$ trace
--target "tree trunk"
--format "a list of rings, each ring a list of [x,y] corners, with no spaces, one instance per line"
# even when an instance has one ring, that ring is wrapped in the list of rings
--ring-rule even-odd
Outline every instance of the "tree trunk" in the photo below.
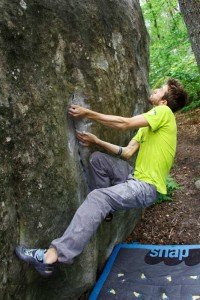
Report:
[[[146,0],[147,3],[152,14],[153,19],[154,23],[154,25],[158,39],[160,39],[160,35],[157,21],[156,15],[153,9],[151,2],[148,0]]]
[[[200,1],[198,0],[189,0],[191,1],[183,0],[179,0],[179,3],[182,14],[187,27],[191,43],[192,48],[199,68],[200,70]]]
[[[177,23],[174,17],[174,13],[175,9],[173,6],[173,5],[170,1],[166,1],[168,9],[169,14],[173,23],[173,30],[176,29],[177,31]]]

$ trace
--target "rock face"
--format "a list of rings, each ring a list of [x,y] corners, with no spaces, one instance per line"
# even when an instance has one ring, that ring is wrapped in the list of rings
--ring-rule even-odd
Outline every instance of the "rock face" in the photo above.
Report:
[[[101,138],[116,144],[126,145],[134,132],[120,132],[86,121],[72,121],[67,114],[67,107],[72,103],[78,103],[103,113],[129,116],[140,113],[147,108],[146,100],[148,93],[147,77],[148,71],[148,38],[138,1],[124,0],[76,0],[1,0],[0,7],[0,112],[1,143],[0,148],[1,155],[0,244],[0,299],[75,299],[91,288],[95,281],[97,272],[102,266],[117,241],[122,241],[132,230],[136,221],[140,215],[140,211],[117,212],[111,223],[103,223],[82,254],[77,258],[72,266],[62,266],[54,279],[42,280],[35,271],[17,260],[13,254],[14,246],[18,243],[31,247],[48,247],[50,241],[61,235],[69,223],[78,206],[82,203],[87,193],[87,188],[80,158],[81,157],[87,171],[87,161],[91,150],[81,148],[75,137],[75,128],[91,131]]]
[[[197,189],[200,189],[200,180],[199,178],[196,182],[195,180],[195,185]]]

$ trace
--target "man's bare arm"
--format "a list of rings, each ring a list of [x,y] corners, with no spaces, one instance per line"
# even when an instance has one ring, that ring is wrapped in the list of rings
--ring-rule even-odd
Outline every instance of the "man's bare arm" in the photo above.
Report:
[[[127,146],[125,147],[123,147],[122,156],[123,158],[128,159],[132,157],[138,149],[139,149],[140,145],[136,140],[131,140]]]
[[[92,144],[100,146],[109,152],[113,154],[118,154],[119,150],[119,146],[106,142],[100,139],[96,136],[95,135],[88,132],[77,132],[77,137],[81,142],[83,146],[89,146]],[[139,147],[139,143],[137,141],[133,140],[132,139],[126,147],[122,147],[122,152],[121,157],[128,159],[137,151]]]
[[[71,105],[70,109],[69,110],[69,114],[74,117],[85,117],[92,120],[96,121],[106,126],[117,129],[122,130],[128,130],[128,129],[144,127],[149,126],[149,124],[142,114],[134,117],[128,118],[119,116],[102,114],[88,109],[77,105]]]

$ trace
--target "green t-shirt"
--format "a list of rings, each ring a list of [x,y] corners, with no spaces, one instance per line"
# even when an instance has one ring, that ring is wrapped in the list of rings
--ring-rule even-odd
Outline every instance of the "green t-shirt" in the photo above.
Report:
[[[147,127],[140,128],[137,133],[133,138],[135,140],[139,142],[140,146],[135,166],[134,177],[145,182],[149,183],[154,185],[159,193],[165,194],[167,193],[166,186],[166,178],[172,166],[174,159],[176,149],[177,135],[177,128],[174,114],[169,107],[165,105],[155,107],[143,115],[150,125]]]

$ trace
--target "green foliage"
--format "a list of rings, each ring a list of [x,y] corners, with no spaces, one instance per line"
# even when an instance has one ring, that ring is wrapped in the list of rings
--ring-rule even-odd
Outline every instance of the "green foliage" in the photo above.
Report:
[[[168,176],[167,179],[167,193],[166,195],[160,194],[159,195],[157,200],[155,204],[158,204],[162,202],[168,201],[172,201],[173,192],[177,189],[179,189],[182,187],[170,176]]]
[[[186,111],[192,110],[198,107],[200,107],[200,100],[196,100],[198,101],[193,101],[187,106],[184,107],[184,109],[183,107],[181,111],[184,112],[188,112]]]
[[[200,104],[200,81],[198,68],[193,54],[191,48],[186,27],[180,12],[177,0],[147,0],[142,2],[143,4],[141,5],[143,12],[147,28],[149,32],[151,41],[150,46],[150,63],[151,67],[150,72],[150,84],[153,89],[158,87],[166,82],[167,79],[171,77],[180,80],[189,94],[189,104],[184,111],[198,107]]]

